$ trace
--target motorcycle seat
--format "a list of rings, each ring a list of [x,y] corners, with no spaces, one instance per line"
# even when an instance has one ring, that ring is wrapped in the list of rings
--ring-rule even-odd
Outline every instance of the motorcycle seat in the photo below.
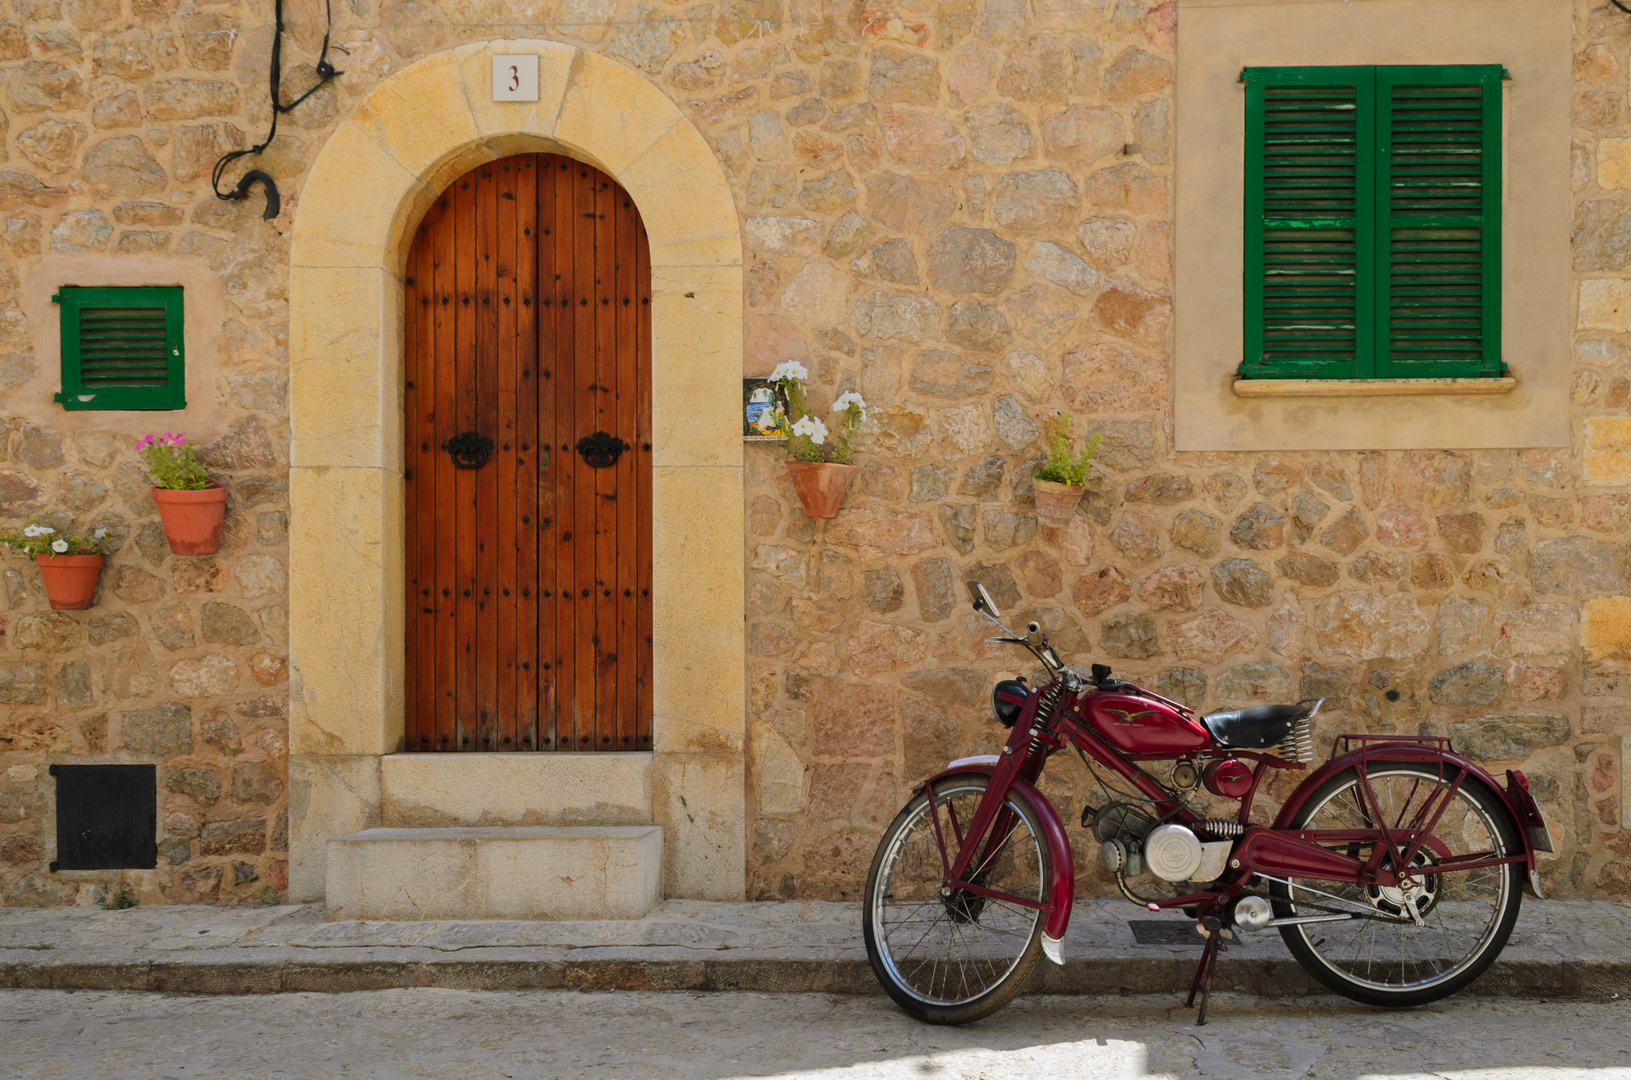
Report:
[[[1293,704],[1270,704],[1210,713],[1201,717],[1202,723],[1220,745],[1230,748],[1251,749],[1262,749],[1279,745],[1290,733],[1295,724],[1311,714],[1317,706],[1318,702],[1310,700]]]

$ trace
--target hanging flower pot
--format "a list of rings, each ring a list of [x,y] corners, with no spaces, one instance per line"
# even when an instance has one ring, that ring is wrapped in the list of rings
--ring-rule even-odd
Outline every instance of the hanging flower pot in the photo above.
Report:
[[[1054,527],[1064,527],[1070,524],[1077,506],[1086,489],[1081,485],[1061,483],[1037,479],[1033,479],[1037,519],[1041,524]]]
[[[35,558],[51,608],[57,610],[84,610],[91,608],[99,578],[106,560],[102,555],[41,555]]]
[[[843,417],[832,431],[820,418],[809,412],[803,382],[808,376],[807,370],[798,361],[784,361],[772,373],[770,378],[783,405],[785,415],[800,417],[791,426],[787,466],[805,517],[828,519],[836,517],[857,467],[848,464],[851,441],[865,418],[865,403],[859,394],[852,391],[841,394],[833,403],[832,410]]]
[[[206,555],[218,553],[228,493],[227,489],[212,479],[207,487],[197,490],[177,490],[156,487],[152,490],[172,553],[180,555]]]
[[[1052,527],[1068,527],[1085,489],[1093,457],[1101,439],[1096,433],[1080,451],[1076,451],[1069,413],[1058,413],[1046,422],[1044,430],[1045,459],[1032,475],[1037,518],[1041,524]]]
[[[802,461],[788,461],[786,464],[805,516],[809,518],[830,519],[836,517],[854,474],[860,470],[858,466]]]
[[[228,491],[209,476],[196,457],[194,447],[181,433],[164,433],[146,436],[135,445],[146,459],[148,470],[155,482],[152,490],[172,553],[182,555],[206,555],[218,553]]]

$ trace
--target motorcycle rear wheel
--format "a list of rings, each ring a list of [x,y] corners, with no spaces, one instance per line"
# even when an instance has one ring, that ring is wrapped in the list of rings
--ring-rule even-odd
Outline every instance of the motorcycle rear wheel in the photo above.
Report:
[[[1386,1007],[1415,1007],[1454,994],[1475,980],[1494,962],[1508,940],[1521,906],[1522,862],[1476,870],[1419,876],[1426,894],[1419,902],[1425,925],[1367,919],[1279,927],[1283,939],[1302,967],[1331,990],[1364,1004]],[[1416,862],[1489,851],[1499,858],[1521,854],[1524,849],[1499,795],[1477,778],[1468,776],[1431,832],[1441,849],[1437,854],[1424,845]],[[1291,879],[1292,885],[1270,882],[1275,918],[1352,908],[1388,918],[1406,915],[1394,890],[1325,881]],[[1455,783],[1454,769],[1443,775],[1434,764],[1389,762],[1370,765],[1367,772],[1381,813],[1396,827],[1433,795]],[[1330,778],[1308,799],[1290,823],[1290,829],[1348,829],[1373,827],[1360,802],[1357,771],[1351,767]],[[1335,844],[1334,849],[1362,859],[1371,855],[1369,846]],[[1314,890],[1344,898],[1345,905]]]
[[[923,1022],[951,1025],[970,1023],[998,1011],[1028,986],[1039,960],[1045,912],[968,892],[945,895],[942,857],[925,791],[909,801],[886,830],[872,862],[864,894],[863,929],[869,960],[882,987],[905,1012]],[[1001,846],[991,850],[966,880],[1017,897],[1045,904],[1051,892],[1054,871],[1038,813],[1018,791],[1009,791],[997,823],[1006,831]],[[984,775],[943,778],[934,788],[947,861],[956,858],[959,834],[967,828],[990,780]]]

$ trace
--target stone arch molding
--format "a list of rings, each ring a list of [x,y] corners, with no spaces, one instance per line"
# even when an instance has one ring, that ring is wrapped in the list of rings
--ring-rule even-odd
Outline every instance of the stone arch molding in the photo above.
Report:
[[[401,276],[412,230],[446,183],[479,164],[518,152],[552,151],[588,161],[614,177],[634,197],[649,232],[652,258],[653,347],[654,751],[620,773],[643,785],[651,822],[664,826],[664,888],[669,896],[740,900],[745,888],[742,443],[739,417],[742,362],[742,251],[735,203],[711,148],[670,99],[646,78],[602,56],[548,41],[506,40],[472,44],[426,57],[381,82],[362,98],[323,146],[299,195],[293,230],[290,274],[291,518],[290,591],[291,897],[307,901],[323,896],[326,840],[382,823],[382,780],[402,742],[404,693],[404,571]],[[593,803],[598,754],[460,755],[441,757],[469,790],[516,782],[578,788]],[[491,102],[491,56],[524,53],[540,56],[538,102]]]

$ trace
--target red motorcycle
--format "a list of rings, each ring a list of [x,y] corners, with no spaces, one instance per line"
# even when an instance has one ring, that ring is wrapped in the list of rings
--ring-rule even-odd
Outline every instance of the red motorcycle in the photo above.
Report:
[[[1302,967],[1332,990],[1372,1006],[1413,1006],[1453,994],[1477,978],[1506,946],[1525,891],[1541,899],[1534,854],[1554,847],[1523,773],[1509,769],[1504,788],[1480,766],[1458,755],[1444,736],[1340,735],[1331,755],[1293,791],[1270,826],[1251,821],[1253,800],[1269,770],[1302,770],[1314,762],[1313,720],[1323,699],[1198,715],[1178,703],[1112,677],[1110,667],[1094,664],[1088,676],[1066,667],[1034,621],[1023,637],[1006,628],[984,587],[970,582],[974,608],[1005,635],[991,640],[1024,647],[1042,664],[1047,682],[1033,689],[1024,678],[1003,679],[992,693],[996,719],[1013,730],[1000,754],[961,759],[920,784],[881,839],[864,894],[863,930],[871,964],[884,989],[909,1015],[934,1024],[965,1024],[996,1012],[1024,989],[1042,955],[1059,965],[1075,892],[1072,850],[1063,823],[1035,783],[1052,754],[1071,747],[1104,788],[1107,800],[1081,814],[1122,894],[1151,911],[1180,908],[1207,938],[1187,1004],[1202,996],[1197,1023],[1204,1024],[1213,975],[1226,936],[1276,928]],[[1233,818],[1199,816],[1189,802],[1201,790],[1241,804]]]

